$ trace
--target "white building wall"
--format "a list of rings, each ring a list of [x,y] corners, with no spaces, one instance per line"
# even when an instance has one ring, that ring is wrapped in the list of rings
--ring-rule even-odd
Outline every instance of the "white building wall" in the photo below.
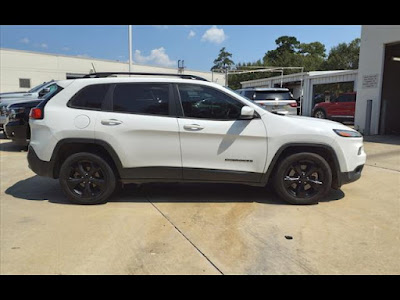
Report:
[[[66,79],[66,73],[89,74],[94,67],[97,72],[129,72],[129,67],[128,63],[106,60],[49,54],[0,48],[0,92],[19,91],[24,91],[28,89],[19,87],[19,78],[31,79],[31,87],[36,86],[46,81],[53,80],[61,80]],[[131,70],[133,72],[178,73],[177,68],[169,68],[153,66],[133,64]],[[185,70],[185,74],[196,75],[217,83],[225,86],[225,75],[221,73],[217,73],[188,70]]]
[[[396,42],[400,42],[400,25],[362,25],[361,42],[359,63],[359,67],[356,108],[355,123],[355,128],[364,133],[365,128],[367,100],[373,99],[371,121],[371,134],[378,134],[379,128],[380,111],[381,105],[381,95],[384,63],[385,45]],[[363,88],[363,77],[377,74],[377,85],[372,88]]]

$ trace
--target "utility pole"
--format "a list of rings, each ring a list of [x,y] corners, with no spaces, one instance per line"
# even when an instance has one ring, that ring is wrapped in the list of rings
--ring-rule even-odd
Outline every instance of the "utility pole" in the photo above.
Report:
[[[128,25],[129,44],[129,72],[131,72],[132,58],[132,25]]]

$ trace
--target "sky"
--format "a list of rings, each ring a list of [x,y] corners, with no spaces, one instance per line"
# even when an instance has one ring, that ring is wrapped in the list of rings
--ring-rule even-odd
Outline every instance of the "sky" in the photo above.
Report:
[[[132,25],[132,56],[134,63],[163,66],[176,68],[179,60],[184,60],[186,69],[205,71],[209,71],[221,48],[225,47],[228,52],[232,53],[232,59],[235,63],[254,62],[262,58],[267,51],[276,48],[275,40],[282,35],[295,36],[301,43],[308,43],[318,41],[324,44],[328,54],[330,49],[340,43],[348,43],[361,35],[361,25],[355,25]],[[39,52],[113,60],[127,62],[129,58],[128,37],[128,25],[0,25],[0,47]]]

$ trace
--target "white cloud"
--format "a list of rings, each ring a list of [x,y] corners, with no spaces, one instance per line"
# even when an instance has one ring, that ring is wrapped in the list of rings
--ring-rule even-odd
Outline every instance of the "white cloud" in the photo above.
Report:
[[[196,34],[193,30],[190,30],[188,37],[189,39],[194,37]]]
[[[22,39],[18,42],[25,44],[29,44],[30,42],[30,40],[29,39],[25,37],[25,38]]]
[[[75,56],[78,56],[76,57],[85,58],[89,58],[91,57],[87,54],[79,54]]]
[[[68,47],[62,47],[62,50],[64,51],[68,51],[71,49]]]
[[[207,41],[212,43],[219,44],[226,40],[227,36],[222,28],[221,29],[217,28],[218,27],[214,25],[204,33],[201,40],[203,41]]]
[[[153,64],[162,66],[169,67],[176,65],[176,61],[170,59],[168,55],[165,51],[165,48],[161,47],[160,48],[151,50],[150,55],[146,56],[142,55],[140,50],[135,50],[134,57],[134,59],[137,63],[142,64]]]
[[[47,49],[48,47],[49,46],[45,43],[41,43],[40,46],[42,48],[43,48]]]

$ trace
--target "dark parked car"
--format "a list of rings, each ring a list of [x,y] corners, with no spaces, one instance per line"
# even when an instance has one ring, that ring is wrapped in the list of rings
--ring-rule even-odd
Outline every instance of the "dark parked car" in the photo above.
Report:
[[[43,99],[39,99],[35,100],[21,101],[8,105],[6,112],[6,121],[4,125],[4,132],[5,136],[20,145],[25,146],[29,144],[30,136],[29,115],[31,108],[36,107]]]

